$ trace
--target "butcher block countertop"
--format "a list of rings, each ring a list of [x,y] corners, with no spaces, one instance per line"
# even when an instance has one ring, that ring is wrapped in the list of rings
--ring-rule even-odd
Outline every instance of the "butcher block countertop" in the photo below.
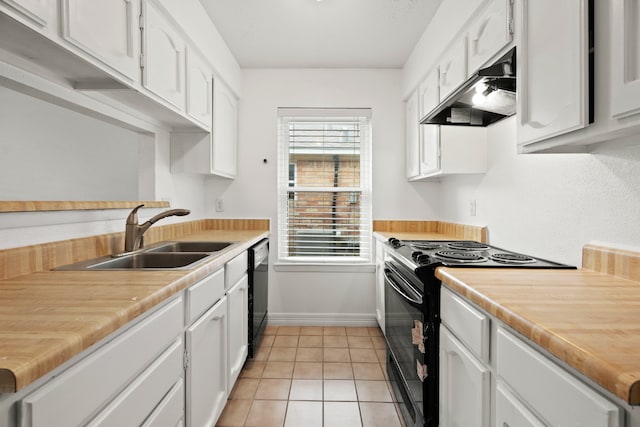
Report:
[[[15,392],[22,389],[152,308],[221,267],[227,262],[269,234],[267,220],[266,227],[256,230],[200,230],[184,235],[179,234],[179,240],[204,241],[232,241],[237,243],[219,252],[206,262],[198,264],[194,269],[143,271],[57,271],[43,270],[7,278],[0,281],[0,393]],[[51,264],[51,253],[45,259],[27,264]],[[4,260],[0,255],[0,266],[7,263],[6,259],[11,259],[11,253],[7,253]],[[77,242],[68,246],[78,246]]]
[[[468,299],[575,369],[628,403],[634,405],[640,404],[640,279],[640,254],[597,246],[587,245],[583,251],[583,268],[578,270],[547,270],[460,268],[438,268],[435,273],[445,285]]]

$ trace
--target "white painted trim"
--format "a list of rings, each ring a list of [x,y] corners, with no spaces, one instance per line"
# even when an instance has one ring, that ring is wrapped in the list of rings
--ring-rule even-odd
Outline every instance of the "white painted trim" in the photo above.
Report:
[[[361,327],[372,327],[379,326],[374,313],[270,313],[268,315],[268,321],[270,325],[310,326],[338,326]]]
[[[324,263],[320,264],[300,263],[274,263],[274,271],[293,272],[330,272],[353,273],[374,273],[376,269],[375,264],[368,263],[364,264],[348,263],[350,264]]]

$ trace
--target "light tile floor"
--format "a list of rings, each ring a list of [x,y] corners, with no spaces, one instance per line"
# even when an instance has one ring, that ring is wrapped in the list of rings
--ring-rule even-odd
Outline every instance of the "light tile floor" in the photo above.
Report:
[[[231,393],[217,426],[224,427],[256,426],[263,427],[403,427],[401,422],[386,375],[385,357],[385,341],[379,328],[335,327],[310,327],[274,326],[268,325],[254,358],[247,361]]]

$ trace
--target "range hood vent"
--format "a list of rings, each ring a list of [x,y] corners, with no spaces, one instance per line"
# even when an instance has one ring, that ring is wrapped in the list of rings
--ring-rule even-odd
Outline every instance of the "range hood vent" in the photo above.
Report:
[[[486,126],[514,114],[516,110],[516,49],[515,47],[490,66],[479,70],[467,81],[421,120],[420,124],[458,125],[463,126]]]

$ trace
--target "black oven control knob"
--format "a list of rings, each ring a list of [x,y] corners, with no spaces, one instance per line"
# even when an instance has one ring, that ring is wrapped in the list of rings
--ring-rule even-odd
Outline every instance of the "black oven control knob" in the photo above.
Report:
[[[424,253],[421,251],[415,251],[413,252],[412,252],[411,256],[414,261],[417,261],[418,257]]]
[[[397,248],[398,248],[402,245],[399,239],[392,237],[388,239],[388,242],[392,247]]]
[[[426,254],[423,254],[419,255],[415,258],[414,259],[416,262],[422,265],[431,263],[432,260],[430,256]]]

